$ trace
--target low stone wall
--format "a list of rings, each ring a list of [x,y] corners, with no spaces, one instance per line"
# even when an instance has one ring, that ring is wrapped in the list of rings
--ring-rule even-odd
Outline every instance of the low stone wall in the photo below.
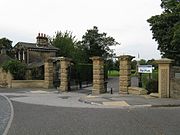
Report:
[[[129,94],[142,95],[147,95],[147,90],[143,89],[145,88],[135,87],[128,87],[128,92]]]
[[[170,97],[175,98],[180,98],[180,67],[172,67],[170,77]]]
[[[14,88],[44,88],[44,80],[12,80],[12,82],[11,87]]]
[[[10,87],[11,85],[11,81],[13,77],[12,76],[8,71],[8,73],[2,70],[4,69],[0,68],[0,87]]]

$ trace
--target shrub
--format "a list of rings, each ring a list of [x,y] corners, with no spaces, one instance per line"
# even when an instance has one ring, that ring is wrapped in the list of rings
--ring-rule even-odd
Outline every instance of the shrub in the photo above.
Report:
[[[119,75],[119,71],[115,70],[109,70],[108,72],[108,76],[111,77],[118,77]]]
[[[3,64],[2,66],[3,70],[7,71],[6,72],[10,71],[10,72],[13,76],[15,80],[21,80],[25,78],[26,66],[26,65],[16,60],[10,60],[12,61],[8,61],[4,63]]]
[[[131,74],[135,74],[136,72],[136,70],[131,70]]]
[[[149,79],[151,80],[147,81],[146,86],[147,91],[148,89],[148,94],[153,93],[157,93],[158,91],[158,81],[157,80]]]

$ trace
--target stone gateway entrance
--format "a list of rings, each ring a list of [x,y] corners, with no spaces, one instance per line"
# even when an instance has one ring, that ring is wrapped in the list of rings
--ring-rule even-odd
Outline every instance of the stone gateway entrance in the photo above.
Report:
[[[51,57],[47,59],[45,59],[44,66],[44,80],[13,80],[11,77],[9,81],[4,77],[5,78],[0,78],[0,84],[12,88],[47,88],[47,89],[54,88],[54,83],[57,79],[56,85],[57,89],[61,92],[66,92],[70,90],[70,85],[72,72],[71,68],[73,63],[71,59],[63,57]],[[175,66],[177,67],[172,66],[173,60],[172,60],[164,58],[163,59],[157,60],[158,66],[158,97],[163,98],[179,98],[180,96],[180,67]],[[131,60],[135,57],[128,55],[123,55],[118,57],[120,62],[120,66],[119,64],[120,69],[119,74],[120,72],[119,81],[119,94],[134,94],[135,92],[141,94],[146,94],[146,90],[144,92],[142,88],[135,87],[131,87]],[[91,69],[87,75],[86,72],[82,72],[90,79],[85,80],[88,81],[92,81],[92,87],[91,94],[96,95],[107,92],[106,89],[106,83],[104,75],[104,59],[100,57],[96,56],[95,56],[90,59],[93,61],[93,65],[90,65]],[[79,76],[80,69],[75,76],[75,80],[74,81],[78,84],[76,85],[81,84],[77,89],[81,89],[82,87],[82,83],[83,79]],[[1,73],[2,76],[6,76],[4,75]],[[90,76],[93,75],[93,77]],[[5,80],[1,81],[3,79]],[[5,82],[6,84],[3,83]]]
[[[119,93],[126,94],[130,93],[128,91],[128,87],[132,86],[131,85],[131,60],[135,57],[128,55],[121,55],[123,56],[119,56],[120,65],[119,68],[120,70],[119,75],[120,73],[119,80]]]

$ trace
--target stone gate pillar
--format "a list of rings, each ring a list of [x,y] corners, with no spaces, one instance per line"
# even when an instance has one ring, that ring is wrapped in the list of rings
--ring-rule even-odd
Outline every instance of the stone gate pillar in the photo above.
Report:
[[[68,91],[68,84],[71,83],[67,81],[69,81],[68,76],[68,71],[71,61],[71,59],[63,57],[60,57],[59,61],[60,59],[60,87],[59,88],[61,92],[65,92]]]
[[[47,88],[53,88],[53,60],[51,59],[47,59],[46,61],[45,59],[44,68],[45,68],[44,73],[44,87]]]
[[[165,58],[158,60],[156,60],[156,62],[158,65],[158,93],[160,98],[170,98],[170,68],[171,64],[173,61],[173,60]]]
[[[119,56],[119,63],[120,61],[119,70],[120,68],[119,75],[120,73],[119,82],[119,93],[124,94],[128,94],[128,87],[130,86],[130,82],[131,76],[130,78],[131,72],[131,60],[135,57],[128,55],[121,55],[123,56]]]
[[[96,56],[92,57],[91,58],[93,62],[93,83],[92,94],[95,95],[102,93],[106,92],[105,91],[104,84],[104,62],[103,58]]]

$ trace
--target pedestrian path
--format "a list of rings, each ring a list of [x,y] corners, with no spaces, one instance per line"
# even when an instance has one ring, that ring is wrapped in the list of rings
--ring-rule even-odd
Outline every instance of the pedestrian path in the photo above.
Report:
[[[8,97],[10,100],[32,104],[44,105],[53,106],[69,107],[90,108],[127,108],[146,107],[159,107],[163,106],[165,107],[176,106],[180,106],[180,99],[173,99],[163,98],[165,99],[159,98],[151,97],[148,95],[126,95],[115,93],[112,94],[108,93],[97,95],[93,95],[89,94],[88,88],[85,89],[77,92],[68,92],[60,93],[55,89],[50,90],[44,89],[24,89],[16,91],[13,91],[1,93],[2,94]],[[88,92],[85,91],[87,90]]]
[[[103,94],[96,96],[92,96],[90,95],[85,97],[81,97],[80,100],[82,102],[91,104],[95,104],[107,106],[112,107],[171,107],[180,106],[180,99],[164,98],[158,98],[152,97],[148,95],[140,95],[120,94],[109,94],[105,93],[107,94]]]

